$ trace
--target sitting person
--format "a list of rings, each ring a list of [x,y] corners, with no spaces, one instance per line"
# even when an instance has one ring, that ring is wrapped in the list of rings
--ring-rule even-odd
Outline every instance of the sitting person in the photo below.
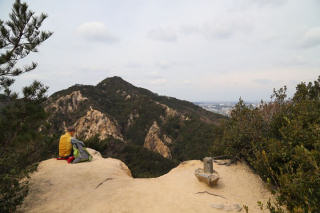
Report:
[[[71,141],[73,136],[75,132],[75,130],[73,127],[69,127],[64,135],[61,136],[59,142],[59,156],[58,160],[68,160],[68,162],[73,160],[74,159],[73,154],[72,145]]]
[[[77,163],[85,161],[89,161],[93,158],[92,157],[87,151],[83,142],[73,137],[75,133],[75,129],[73,127],[69,127],[66,133],[60,137],[59,146],[59,158],[57,159],[63,159],[68,161],[68,163]]]

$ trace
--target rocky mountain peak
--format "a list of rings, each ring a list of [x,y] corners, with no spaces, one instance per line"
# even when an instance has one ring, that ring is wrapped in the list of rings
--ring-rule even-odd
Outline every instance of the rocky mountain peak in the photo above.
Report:
[[[127,88],[136,88],[133,85],[124,80],[120,77],[116,76],[112,77],[110,77],[103,80],[99,83],[98,82],[97,87],[103,88],[104,87],[112,87],[120,89]]]
[[[120,77],[115,76],[110,78],[105,79],[95,86],[85,85],[76,85],[64,90],[55,93],[48,100],[46,108],[50,115],[48,121],[52,124],[51,133],[60,135],[64,130],[64,127],[73,126],[77,129],[77,137],[84,140],[88,140],[98,135],[101,141],[107,139],[108,143],[112,144],[105,153],[113,153],[117,152],[124,156],[125,149],[119,147],[130,146],[138,147],[146,152],[145,148],[164,157],[166,162],[171,159],[184,158],[184,156],[192,155],[196,158],[201,158],[206,151],[213,140],[215,135],[214,131],[206,132],[207,137],[203,138],[201,131],[199,126],[212,130],[219,124],[219,119],[224,119],[223,116],[207,111],[197,106],[190,102],[158,95],[146,89],[137,87],[127,82]],[[191,146],[187,143],[192,143],[193,148],[202,151],[194,152],[187,148]],[[189,132],[195,132],[195,134],[189,136]],[[184,154],[187,152],[191,154]]]

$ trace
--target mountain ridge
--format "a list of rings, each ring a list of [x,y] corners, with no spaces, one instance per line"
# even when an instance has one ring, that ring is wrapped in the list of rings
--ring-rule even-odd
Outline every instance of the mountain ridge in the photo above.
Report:
[[[117,157],[126,162],[130,167],[130,163],[123,158],[130,158],[124,150],[128,151],[128,146],[136,146],[129,148],[129,152],[137,151],[141,149],[150,151],[172,161],[172,166],[183,160],[194,159],[200,159],[211,152],[213,142],[217,134],[217,129],[222,121],[228,118],[221,115],[207,111],[196,105],[190,102],[177,99],[172,97],[160,96],[153,92],[143,88],[137,87],[116,76],[117,77],[106,78],[95,86],[89,85],[81,85],[77,84],[66,89],[57,92],[51,95],[48,100],[45,107],[50,116],[48,121],[51,125],[51,134],[59,135],[63,133],[65,128],[69,126],[74,126],[76,130],[76,136],[81,139],[86,141],[93,146],[102,148],[99,151],[107,157]],[[135,156],[135,159],[141,157]]]

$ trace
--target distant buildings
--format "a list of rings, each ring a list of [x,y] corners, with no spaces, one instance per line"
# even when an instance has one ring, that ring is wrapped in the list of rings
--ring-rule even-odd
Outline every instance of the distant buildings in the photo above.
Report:
[[[233,108],[237,103],[238,102],[195,102],[193,103],[209,111],[213,112],[227,116],[230,116],[230,114]],[[256,103],[246,103],[246,105],[251,105],[252,107],[256,107],[259,105]]]
[[[236,103],[237,102],[195,102],[195,104],[209,111],[210,111],[221,114],[227,116],[229,116],[232,109]]]

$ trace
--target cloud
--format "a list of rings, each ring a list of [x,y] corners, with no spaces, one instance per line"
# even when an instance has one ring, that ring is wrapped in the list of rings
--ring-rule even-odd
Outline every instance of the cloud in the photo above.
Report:
[[[237,34],[245,34],[249,33],[253,30],[253,26],[252,21],[242,16],[236,16],[230,17],[225,15],[217,17],[213,20],[204,21],[198,24],[186,24],[178,26],[173,26],[161,27],[151,30],[147,33],[147,37],[153,40],[161,41],[166,42],[175,42],[179,40],[179,38],[184,37],[195,35],[199,35],[204,37],[209,40],[216,39],[220,40],[225,39],[231,38]]]
[[[131,61],[132,62],[129,62],[126,64],[125,65],[126,68],[133,69],[140,69],[144,66],[140,63]]]
[[[149,31],[147,35],[147,37],[153,40],[161,41],[166,42],[176,42],[178,38],[177,32],[174,29],[170,28],[165,28],[159,27],[161,28],[154,29]]]
[[[155,67],[157,67],[164,70],[171,68],[176,65],[176,63],[171,61],[163,60],[161,61],[159,61],[155,62]]]
[[[320,45],[320,27],[310,28],[307,32],[306,31],[302,40],[301,47],[306,48],[310,48],[315,47]]]
[[[151,85],[155,85],[159,86],[164,85],[167,83],[167,79],[163,78],[160,78],[152,80],[150,82]]]
[[[287,3],[288,0],[251,0],[251,2],[257,5],[262,7],[265,6],[281,6]]]
[[[278,60],[280,61],[275,62],[276,65],[278,65],[286,67],[297,66],[301,66],[308,65],[308,61],[305,57],[298,55],[300,56],[286,57],[283,59]]]
[[[196,34],[201,32],[201,28],[199,26],[191,25],[184,25],[180,27],[180,32],[185,35],[189,35]]]
[[[208,38],[211,39],[211,38],[220,39],[225,39],[229,38],[235,34],[236,30],[236,28],[232,27],[232,24],[228,24],[224,25],[225,24],[218,23],[214,22],[216,23],[207,23],[203,26],[202,31],[203,35]]]
[[[260,79],[255,79],[252,81],[260,85],[268,85],[273,83],[275,82],[271,80],[266,78],[258,78]]]
[[[159,71],[155,70],[151,71],[148,71],[144,73],[144,78],[147,79],[148,79],[148,83],[152,85],[163,85],[167,83],[168,82],[166,77]]]
[[[100,42],[108,42],[110,43],[115,42],[119,40],[117,37],[110,33],[104,23],[100,22],[87,22],[82,24],[77,28],[77,32],[86,39],[88,40]]]
[[[188,84],[186,85],[193,83],[189,80],[183,80],[182,84],[183,83],[184,84]]]
[[[210,21],[208,21],[198,26],[187,25],[183,26],[180,28],[180,32],[186,36],[194,34],[198,34],[203,36],[208,39],[219,39],[217,40],[227,39],[232,37],[239,33],[243,33],[245,34],[250,32],[253,28],[252,24],[248,21],[241,18],[234,19],[230,19],[222,17],[221,16],[218,20]]]
[[[240,0],[242,1],[235,0],[234,3],[235,6],[239,9],[247,9],[252,7],[256,7],[260,8],[267,7],[271,8],[278,7],[285,5],[288,1],[289,0]]]
[[[88,73],[92,74],[93,73],[108,73],[110,72],[110,68],[95,66],[81,66],[78,68],[80,72],[84,73]]]

